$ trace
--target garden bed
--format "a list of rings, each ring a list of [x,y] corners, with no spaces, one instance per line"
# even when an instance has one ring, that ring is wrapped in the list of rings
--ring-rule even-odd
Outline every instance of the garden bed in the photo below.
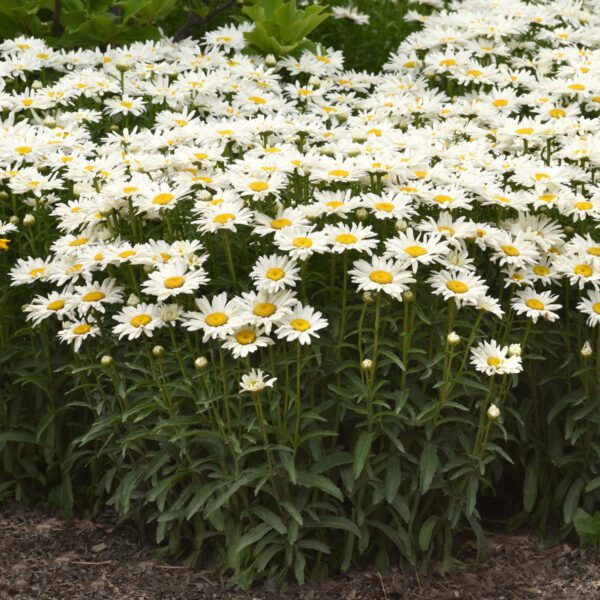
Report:
[[[399,569],[385,575],[370,569],[308,585],[290,587],[286,593],[263,587],[248,591],[228,590],[226,581],[209,573],[154,559],[153,550],[147,539],[131,526],[116,527],[112,516],[106,513],[94,522],[83,519],[64,519],[43,510],[4,505],[0,511],[0,598],[20,600],[109,598],[113,600],[172,599],[259,600],[290,599],[315,600],[428,599],[525,600],[531,598],[558,600],[562,598],[572,600],[600,598],[600,565],[597,553],[582,552],[566,544],[542,550],[532,535],[527,534],[505,535],[488,534],[488,557],[483,564],[454,572],[450,576],[426,575]],[[465,541],[465,560],[474,550],[473,544]]]

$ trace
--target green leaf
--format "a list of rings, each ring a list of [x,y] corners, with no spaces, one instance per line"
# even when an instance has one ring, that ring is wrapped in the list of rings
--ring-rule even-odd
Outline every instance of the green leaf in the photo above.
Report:
[[[418,538],[419,548],[424,552],[428,550],[430,545],[431,539],[438,517],[434,515],[428,518],[423,524],[420,529]]]
[[[321,475],[318,475],[314,473],[300,472],[297,475],[298,484],[306,487],[318,489],[336,498],[341,501],[343,500],[343,495],[340,489],[329,479]]]
[[[287,532],[287,528],[282,521],[280,517],[266,507],[259,506],[252,509],[252,512],[258,516],[275,530],[282,535],[285,535]]]
[[[438,461],[437,450],[435,446],[431,444],[429,444],[424,447],[421,457],[419,466],[420,484],[420,490],[422,494],[428,491],[438,468]]]
[[[353,471],[354,479],[356,480],[360,477],[370,452],[371,445],[373,440],[373,432],[362,432],[358,438],[355,449],[353,467]]]
[[[268,532],[272,530],[271,526],[267,523],[263,523],[258,525],[252,529],[247,533],[241,537],[235,549],[238,554],[247,547],[257,542],[265,536]]]

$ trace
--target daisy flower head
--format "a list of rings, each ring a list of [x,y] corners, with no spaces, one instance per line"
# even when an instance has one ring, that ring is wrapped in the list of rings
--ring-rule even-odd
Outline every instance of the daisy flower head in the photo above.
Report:
[[[413,201],[412,197],[406,194],[391,191],[385,194],[376,194],[372,193],[364,194],[361,198],[362,206],[368,210],[378,219],[382,220],[389,219],[408,219],[415,215],[415,209],[412,205]]]
[[[235,302],[227,300],[227,294],[224,292],[212,298],[205,297],[197,298],[195,302],[198,310],[185,313],[183,316],[183,327],[190,331],[195,331],[202,330],[204,334],[203,339],[204,344],[211,339],[223,339],[233,334],[234,329],[244,322],[240,317],[239,311]]]
[[[555,301],[559,300],[557,295],[553,295],[549,292],[537,292],[531,288],[527,288],[517,292],[516,297],[512,302],[512,307],[518,315],[524,314],[535,323],[541,317],[545,320],[552,322],[556,321],[560,317],[556,311],[563,307]]]
[[[278,339],[283,339],[289,342],[298,341],[301,345],[310,344],[312,341],[312,337],[320,337],[317,331],[328,326],[328,321],[323,317],[322,313],[309,306],[304,306],[298,302],[290,314],[289,314],[278,328],[276,332]]]
[[[241,323],[253,325],[262,327],[267,335],[269,335],[273,327],[278,325],[291,313],[293,308],[297,301],[294,294],[291,290],[283,290],[283,291],[272,293],[264,291],[243,293],[241,297],[236,298],[235,302],[239,311],[239,318]]]
[[[209,204],[205,207],[201,207],[198,218],[192,222],[198,226],[198,230],[203,233],[213,233],[222,230],[227,230],[237,232],[237,225],[251,225],[254,218],[253,212],[245,206],[241,200],[230,200],[214,205]]]
[[[350,250],[356,250],[360,252],[365,252],[370,255],[377,246],[378,242],[377,235],[370,226],[364,226],[361,224],[353,223],[349,225],[341,224],[327,226],[324,231],[328,235],[330,247],[332,252],[340,254]]]
[[[329,252],[329,238],[325,232],[318,230],[313,227],[299,226],[285,228],[275,233],[274,242],[278,249],[286,253],[292,258],[296,260],[305,260],[314,254],[319,254]]]
[[[583,298],[581,302],[577,305],[577,309],[584,314],[588,316],[587,321],[588,326],[597,326],[600,322],[600,291],[596,290],[588,292],[587,297]]]
[[[414,283],[415,280],[411,273],[406,271],[405,268],[399,261],[389,260],[379,257],[373,257],[370,262],[363,259],[354,262],[353,269],[349,272],[352,282],[358,285],[358,291],[372,291],[377,292],[381,291],[400,301],[402,300],[402,293],[409,289],[409,284]]]
[[[171,262],[162,265],[149,275],[148,279],[143,283],[142,288],[144,293],[154,296],[161,301],[180,294],[188,294],[192,293],[202,285],[208,282],[208,278],[204,269],[189,270],[187,264],[181,261]]]
[[[512,374],[520,373],[523,370],[521,357],[516,355],[509,356],[509,346],[502,346],[492,339],[490,342],[484,341],[471,350],[471,363],[477,371],[484,373],[489,376]]]
[[[277,292],[287,287],[295,287],[297,282],[300,278],[299,269],[296,262],[288,256],[284,256],[273,254],[272,255],[259,257],[250,273],[255,285],[258,290],[273,293]]]
[[[222,348],[230,351],[234,358],[243,358],[255,352],[262,347],[267,347],[274,344],[273,340],[265,335],[263,330],[259,327],[247,325],[243,325],[236,328],[231,335],[226,338]]]
[[[526,239],[523,233],[518,233],[515,237],[507,232],[500,232],[495,236],[492,247],[494,252],[491,259],[498,262],[500,266],[510,265],[521,268],[534,263],[539,255],[539,251],[534,244]]]
[[[71,301],[81,315],[85,315],[88,311],[92,310],[104,313],[106,304],[113,304],[121,302],[123,297],[123,288],[117,285],[116,280],[108,278],[100,283],[92,283],[88,285],[80,286],[76,286]]]
[[[263,390],[267,387],[272,387],[277,380],[277,378],[268,378],[268,375],[260,369],[253,369],[248,373],[243,375],[240,384],[240,393],[248,392],[251,393],[257,393]]]
[[[433,274],[429,277],[428,281],[432,286],[434,295],[442,295],[445,300],[454,300],[459,308],[464,305],[476,305],[482,296],[487,295],[488,288],[483,279],[470,272],[465,272],[452,269],[444,269]]]
[[[569,279],[571,285],[576,286],[582,289],[587,285],[592,285],[596,288],[600,280],[600,261],[595,257],[588,255],[577,255],[565,255],[557,257],[554,263],[557,271]]]
[[[130,340],[136,339],[143,335],[151,338],[154,330],[163,326],[164,323],[161,317],[161,309],[158,305],[143,303],[139,303],[134,306],[126,306],[122,308],[120,312],[113,317],[118,324],[113,328],[113,332],[120,338],[126,337]]]
[[[71,304],[72,294],[68,292],[58,292],[54,291],[45,296],[38,295],[24,308],[24,312],[27,313],[26,319],[31,321],[36,325],[42,321],[54,315],[61,320],[70,316],[71,312]]]
[[[424,234],[416,234],[412,228],[408,228],[405,232],[400,233],[395,237],[390,239],[385,242],[385,248],[384,257],[396,259],[416,274],[419,264],[427,265],[438,262],[451,251],[448,242],[442,239],[442,235],[438,233]]]
[[[76,321],[74,322],[64,322],[63,329],[59,331],[57,335],[61,342],[65,342],[73,345],[74,351],[78,352],[83,341],[88,338],[96,337],[101,332],[98,326],[92,323],[85,321]]]
[[[276,234],[290,228],[309,225],[308,219],[304,216],[304,212],[299,208],[292,208],[279,209],[274,218],[258,212],[254,212],[254,217],[257,224],[253,230],[255,234],[262,236],[272,234]]]

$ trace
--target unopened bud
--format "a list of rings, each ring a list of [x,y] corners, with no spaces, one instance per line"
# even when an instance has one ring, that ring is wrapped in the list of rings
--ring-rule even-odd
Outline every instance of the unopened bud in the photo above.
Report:
[[[36,89],[37,90],[41,89],[43,86],[42,82],[41,81],[36,79],[36,80],[33,81],[31,85],[32,89]]]
[[[508,353],[510,357],[517,356],[521,356],[522,350],[521,346],[519,343],[515,343],[509,345]]]
[[[583,345],[580,352],[582,357],[586,358],[591,356],[593,351],[592,352],[592,347],[588,341],[586,341]]]
[[[153,356],[158,357],[160,357],[164,355],[165,351],[164,347],[160,345],[157,345],[153,347],[152,352]]]
[[[19,217],[16,215],[12,215],[9,220],[10,223],[14,225],[19,225],[21,221]]]
[[[356,216],[358,220],[362,221],[366,221],[368,218],[368,211],[364,208],[359,208],[356,212]]]
[[[112,365],[113,364],[113,360],[112,356],[108,355],[103,355],[100,362],[102,367],[107,367]]]
[[[34,215],[30,214],[26,214],[23,220],[23,224],[27,227],[31,227],[36,224],[36,219]]]
[[[575,234],[575,230],[572,226],[568,225],[564,227],[564,232],[568,235],[572,235],[574,232]]]
[[[367,304],[371,304],[374,302],[375,298],[373,294],[373,293],[367,291],[363,293],[362,297],[363,301]]]
[[[497,419],[500,415],[500,410],[495,404],[491,404],[487,411],[487,415],[489,419],[493,421]]]
[[[405,302],[411,302],[413,301],[415,296],[413,292],[409,290],[402,294],[402,297]]]
[[[4,191],[0,191],[0,201],[4,201],[8,199],[9,197],[8,193]]]
[[[461,337],[453,331],[448,334],[447,338],[447,342],[449,346],[456,346],[460,343]]]
[[[365,371],[370,371],[373,367],[373,361],[370,359],[363,359],[361,363],[361,368]]]
[[[207,367],[208,363],[208,359],[205,357],[199,357],[195,359],[194,364],[194,365],[196,369],[201,370]]]
[[[200,200],[207,201],[211,199],[212,198],[212,194],[208,191],[207,190],[203,190],[198,193],[198,197]]]
[[[127,306],[133,307],[137,306],[140,302],[140,298],[136,295],[132,294],[128,297],[127,302]]]
[[[46,126],[48,128],[52,128],[56,127],[56,120],[52,117],[46,117],[44,121],[44,126]]]
[[[115,65],[117,66],[116,67],[119,72],[123,73],[127,72],[130,68],[129,64],[119,63]]]
[[[265,64],[270,67],[272,67],[276,65],[277,64],[277,60],[275,56],[271,54],[270,54],[266,56],[265,60]]]
[[[408,227],[408,225],[406,221],[402,219],[398,219],[395,224],[395,227],[397,231],[402,232],[406,231]]]

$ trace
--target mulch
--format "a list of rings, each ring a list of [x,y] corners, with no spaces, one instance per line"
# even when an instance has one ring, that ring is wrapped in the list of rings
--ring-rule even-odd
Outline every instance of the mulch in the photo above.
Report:
[[[103,600],[433,600],[600,600],[600,554],[596,551],[580,551],[576,546],[563,544],[544,550],[530,534],[509,535],[489,534],[487,558],[484,563],[459,570],[445,576],[430,574],[425,575],[399,568],[383,575],[373,569],[348,574],[305,586],[291,586],[284,591],[262,586],[249,591],[228,588],[226,580],[207,572],[153,558],[153,548],[136,529],[128,525],[117,527],[111,515],[104,515],[94,522],[84,519],[64,519],[42,509],[28,509],[13,505],[0,506],[0,598],[15,600]]]

